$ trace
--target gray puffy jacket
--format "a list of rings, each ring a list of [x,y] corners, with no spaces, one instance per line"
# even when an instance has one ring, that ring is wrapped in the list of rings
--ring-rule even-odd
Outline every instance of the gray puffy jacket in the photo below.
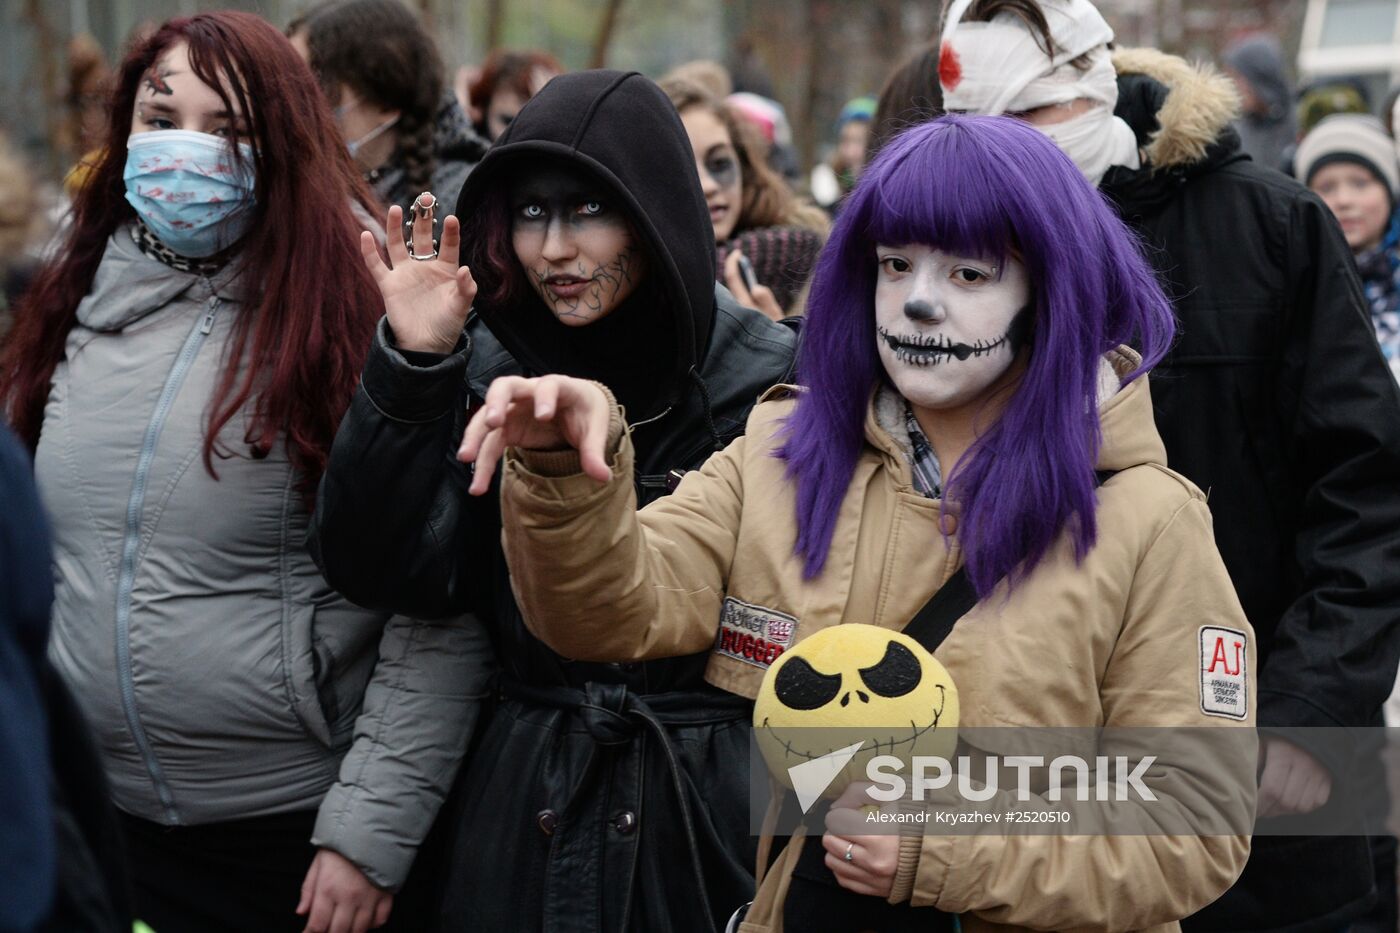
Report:
[[[201,460],[206,415],[236,316],[246,311],[228,271],[210,280],[173,270],[140,252],[125,227],[112,237],[53,380],[36,459],[36,476],[53,521],[57,579],[51,654],[95,728],[119,808],[159,823],[192,825],[320,807],[313,841],[347,856],[381,887],[399,887],[462,759],[489,675],[491,651],[487,632],[471,617],[425,622],[356,608],[327,585],[303,545],[309,519],[284,447],[257,461],[247,456],[246,417],[234,417],[220,437],[233,456],[215,460],[217,482]]]

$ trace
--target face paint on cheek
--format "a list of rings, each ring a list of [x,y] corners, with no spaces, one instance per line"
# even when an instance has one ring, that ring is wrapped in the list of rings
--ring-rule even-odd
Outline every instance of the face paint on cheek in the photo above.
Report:
[[[1008,343],[1014,356],[1030,345],[1033,335],[1034,311],[1029,303],[1021,308],[1015,315],[1007,332]]]
[[[639,253],[630,241],[611,260],[591,266],[582,256],[569,271],[561,272],[546,263],[530,269],[531,279],[536,291],[559,319],[566,324],[579,325],[591,323],[611,313],[635,288],[639,263]]]
[[[619,295],[629,294],[635,285],[633,273],[636,265],[637,251],[629,233],[626,246],[621,249],[613,260],[596,268],[594,277],[598,286],[596,295],[597,303],[595,309],[601,312],[605,308],[610,311],[619,301]]]

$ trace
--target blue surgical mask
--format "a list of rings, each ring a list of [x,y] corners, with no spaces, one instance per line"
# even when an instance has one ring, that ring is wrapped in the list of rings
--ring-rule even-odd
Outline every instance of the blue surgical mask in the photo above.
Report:
[[[124,173],[128,201],[159,240],[177,254],[189,258],[207,258],[236,243],[244,234],[253,215],[255,183],[252,148],[240,142],[241,164],[235,160],[229,139],[186,130],[158,130],[132,135],[127,142],[127,160]]]

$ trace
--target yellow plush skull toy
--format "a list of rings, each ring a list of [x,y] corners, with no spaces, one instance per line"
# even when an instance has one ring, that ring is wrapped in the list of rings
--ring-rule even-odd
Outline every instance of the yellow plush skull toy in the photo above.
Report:
[[[759,746],[773,776],[791,788],[788,769],[858,742],[864,743],[825,792],[827,797],[837,797],[852,780],[865,778],[868,761],[877,755],[894,755],[906,761],[915,755],[951,758],[955,749],[959,707],[956,687],[945,668],[916,640],[898,631],[862,624],[844,624],[822,629],[781,654],[766,673],[755,704],[754,723]]]

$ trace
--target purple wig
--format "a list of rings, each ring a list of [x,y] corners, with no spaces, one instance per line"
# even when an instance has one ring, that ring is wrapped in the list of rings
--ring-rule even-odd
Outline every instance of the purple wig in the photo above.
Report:
[[[797,554],[804,559],[806,577],[816,577],[824,567],[839,510],[864,442],[864,423],[872,392],[885,377],[875,341],[876,246],[927,245],[953,254],[999,261],[1012,254],[1024,264],[1031,284],[1033,316],[1026,372],[996,425],[977,440],[960,462],[945,493],[961,507],[960,535],[970,581],[982,597],[1006,577],[1011,585],[1032,569],[1063,529],[1071,527],[1077,560],[1095,543],[1095,464],[1100,443],[1096,388],[1101,356],[1121,344],[1133,344],[1144,360],[1129,380],[1149,370],[1166,353],[1174,332],[1174,313],[1132,234],[1073,164],[1046,136],[1023,122],[1003,117],[949,115],[903,132],[866,168],[842,210],[814,271],[800,360],[804,392],[783,430],[784,444],[778,453],[796,485]]]

